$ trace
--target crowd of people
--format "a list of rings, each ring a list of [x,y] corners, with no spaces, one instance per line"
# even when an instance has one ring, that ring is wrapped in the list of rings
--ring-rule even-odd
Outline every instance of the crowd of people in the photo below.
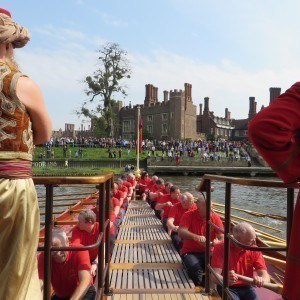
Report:
[[[248,151],[251,146],[248,141],[228,141],[223,139],[219,139],[214,141],[198,140],[197,141],[189,140],[182,141],[176,140],[167,141],[147,140],[142,140],[142,150],[147,152],[147,159],[175,161],[178,165],[184,159],[188,158],[193,159],[199,159],[203,162],[214,161],[221,161],[225,159],[233,162],[234,161],[245,160],[251,167],[251,159]],[[136,146],[135,140],[128,141],[120,138],[116,139],[110,138],[69,138],[63,137],[59,139],[52,138],[43,148],[38,150],[38,159],[54,159],[56,148],[60,146],[63,150],[63,158],[88,158],[87,148],[103,148],[107,149],[107,158],[120,159],[128,157],[133,153]]]
[[[181,193],[179,187],[156,176],[150,178],[147,172],[143,172],[138,179],[131,173],[122,176],[113,184],[110,201],[110,249],[112,253],[119,226],[122,222],[127,208],[135,193],[139,193],[142,201],[147,201],[154,210],[157,218],[161,219],[163,227],[170,236],[175,248],[180,254],[189,276],[196,286],[204,286],[205,281],[206,221],[206,196],[200,191],[196,197],[190,192]],[[86,299],[93,299],[95,292],[93,281],[98,271],[98,251],[97,248],[87,251],[53,251],[52,256],[52,285],[57,298],[53,299],[62,299],[80,295]],[[253,278],[255,286],[259,287],[270,280],[264,260],[261,252],[245,250],[232,243],[230,247],[230,269],[229,276],[230,290],[236,299],[258,299],[254,287],[240,280],[239,274]],[[78,216],[78,223],[73,230],[69,239],[63,229],[54,229],[52,242],[54,246],[81,245],[93,245],[97,240],[101,231],[99,220],[99,205],[97,204],[94,209],[81,211]],[[212,206],[210,221],[220,229],[211,228],[210,242],[212,255],[211,265],[217,274],[219,281],[223,278],[224,237],[222,232],[223,226],[220,216],[214,211]],[[255,231],[250,224],[243,222],[233,227],[233,235],[237,241],[249,246],[254,246],[256,239]],[[40,279],[43,280],[43,253],[39,257],[39,271]],[[217,279],[212,275],[212,281],[216,282],[216,287],[220,294],[222,289]]]

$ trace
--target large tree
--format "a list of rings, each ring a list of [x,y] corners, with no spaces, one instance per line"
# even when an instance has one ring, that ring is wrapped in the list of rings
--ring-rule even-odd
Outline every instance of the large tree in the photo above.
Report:
[[[127,58],[127,52],[120,48],[119,44],[113,43],[107,43],[97,52],[99,53],[98,60],[98,65],[96,70],[92,76],[86,76],[85,81],[88,87],[85,91],[90,100],[84,102],[78,114],[84,115],[85,117],[96,118],[100,120],[100,118],[105,120],[105,131],[108,137],[114,137],[114,123],[115,118],[114,109],[116,102],[113,97],[117,94],[118,95],[127,96],[126,91],[126,86],[123,79],[127,79],[130,78],[131,68]],[[89,107],[93,105],[93,109]]]

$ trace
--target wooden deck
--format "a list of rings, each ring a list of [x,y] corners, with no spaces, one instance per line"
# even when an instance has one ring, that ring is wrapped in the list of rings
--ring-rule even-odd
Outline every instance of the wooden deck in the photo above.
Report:
[[[189,278],[179,255],[171,242],[170,238],[163,228],[160,220],[156,218],[154,212],[146,202],[136,200],[130,203],[119,231],[111,260],[110,285],[114,295],[106,298],[110,300],[159,300],[176,299],[180,300],[221,299],[217,296],[208,296],[203,294],[202,291],[197,289]]]

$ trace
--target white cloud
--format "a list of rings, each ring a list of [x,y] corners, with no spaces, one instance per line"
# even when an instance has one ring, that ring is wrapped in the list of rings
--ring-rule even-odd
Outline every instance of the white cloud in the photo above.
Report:
[[[255,72],[246,70],[225,57],[217,64],[211,64],[205,63],[199,59],[194,59],[169,52],[157,50],[149,53],[129,53],[129,58],[132,64],[132,78],[127,81],[129,97],[125,99],[127,105],[130,101],[134,104],[143,103],[145,95],[145,84],[151,83],[159,88],[159,99],[163,100],[163,90],[183,89],[185,81],[193,85],[192,91],[194,104],[198,106],[205,96],[210,97],[210,110],[214,111],[216,115],[223,116],[226,107],[230,109],[232,118],[247,118],[249,96],[256,96],[259,109],[262,104],[267,105],[269,100],[269,86],[279,86],[284,90],[293,84],[299,73],[300,67],[276,69],[261,69]],[[87,97],[84,92],[85,86],[82,82],[85,76],[92,74],[96,70],[97,56],[96,50],[103,41],[100,37],[90,37],[80,32],[48,26],[40,29],[39,33],[46,34],[49,43],[54,45],[58,38],[62,43],[56,44],[56,49],[44,47],[36,47],[30,46],[16,52],[16,57],[25,73],[34,79],[40,86],[44,94],[46,103],[52,116],[55,129],[64,128],[64,123],[75,123],[78,129],[80,121],[73,113]],[[91,48],[85,44],[89,40],[97,46]]]
[[[214,111],[216,115],[223,116],[226,106],[232,112],[231,116],[234,118],[243,118],[247,117],[249,106],[249,96],[255,96],[258,103],[258,109],[263,105],[268,105],[269,101],[269,88],[275,86],[282,87],[282,91],[289,87],[295,80],[299,74],[300,68],[288,69],[282,69],[275,73],[272,69],[262,69],[256,72],[250,72],[225,59],[218,65],[207,64],[197,60],[162,51],[154,53],[154,57],[138,54],[132,56],[133,69],[133,75],[130,83],[130,89],[129,94],[133,104],[142,103],[145,95],[145,84],[151,83],[159,88],[159,99],[163,99],[163,90],[180,89],[184,89],[184,83],[187,82],[193,85],[193,103],[198,106],[205,96],[210,97],[210,110]]]

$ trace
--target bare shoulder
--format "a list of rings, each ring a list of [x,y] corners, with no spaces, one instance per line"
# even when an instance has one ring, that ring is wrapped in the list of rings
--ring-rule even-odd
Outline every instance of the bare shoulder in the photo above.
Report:
[[[28,77],[23,76],[18,79],[18,80],[16,88],[16,92],[19,99],[25,106],[29,107],[37,102],[41,102],[43,98],[40,89],[35,81]]]

